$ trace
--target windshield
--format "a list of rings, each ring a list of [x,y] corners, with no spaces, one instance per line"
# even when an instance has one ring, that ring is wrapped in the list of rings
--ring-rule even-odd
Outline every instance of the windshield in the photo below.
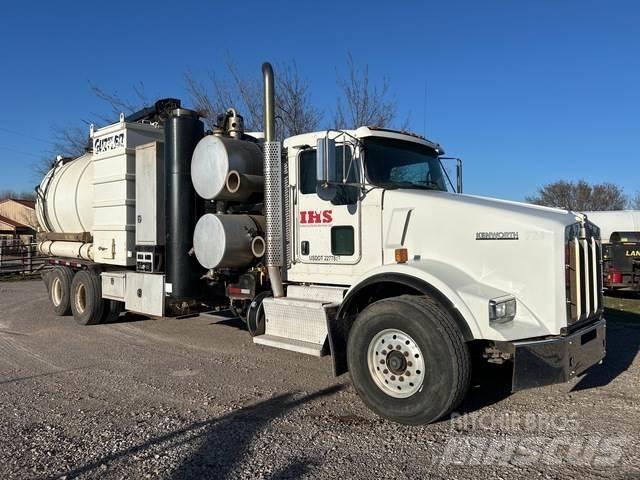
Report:
[[[368,137],[363,140],[365,151],[365,170],[369,182],[374,185],[387,188],[417,188],[447,191],[445,181],[441,165],[436,153],[428,147],[412,142],[394,139],[375,137]]]

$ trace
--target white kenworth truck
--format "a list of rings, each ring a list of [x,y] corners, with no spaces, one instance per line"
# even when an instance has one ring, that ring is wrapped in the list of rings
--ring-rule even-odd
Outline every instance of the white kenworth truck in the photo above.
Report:
[[[470,384],[472,360],[513,364],[512,390],[568,381],[603,359],[605,350],[599,229],[578,213],[461,194],[461,167],[455,189],[442,165],[444,151],[439,145],[413,134],[364,126],[353,130],[312,132],[280,140],[275,137],[274,75],[270,64],[264,64],[264,133],[245,133],[242,118],[232,107],[219,117],[217,129],[206,133],[199,115],[169,98],[109,126],[90,130],[91,148],[77,159],[60,159],[38,187],[39,247],[54,267],[44,276],[54,310],[61,315],[71,312],[79,324],[97,324],[115,318],[123,309],[152,316],[187,315],[226,305],[245,321],[254,343],[317,356],[331,354],[336,375],[348,372],[363,401],[379,415],[407,424],[422,424],[443,417],[462,401]]]

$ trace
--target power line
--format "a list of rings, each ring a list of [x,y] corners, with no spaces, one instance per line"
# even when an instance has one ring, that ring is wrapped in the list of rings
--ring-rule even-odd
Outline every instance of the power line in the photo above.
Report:
[[[0,126],[0,131],[2,131],[15,135],[34,140],[52,145],[55,143],[53,142],[36,137],[26,134]]]
[[[9,147],[3,146],[0,145],[0,149],[9,151],[23,155],[32,156],[30,157],[39,158],[43,158],[40,156],[32,153],[26,152]]]

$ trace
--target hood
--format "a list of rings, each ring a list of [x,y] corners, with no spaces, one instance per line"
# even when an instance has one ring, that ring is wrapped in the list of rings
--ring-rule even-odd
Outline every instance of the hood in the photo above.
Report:
[[[486,316],[487,296],[513,295],[518,299],[518,322],[496,327],[495,338],[508,338],[510,329],[516,329],[521,338],[549,333],[557,333],[566,320],[565,277],[565,228],[582,220],[582,216],[569,211],[489,198],[435,191],[397,189],[385,191],[383,201],[383,223],[384,263],[393,264],[395,248],[407,248],[409,264],[427,271],[435,271],[445,264],[449,270],[457,272],[455,281],[457,293],[470,305],[477,301],[476,309]],[[555,322],[556,328],[548,329],[549,321]]]
[[[507,200],[481,196],[424,190],[399,189],[386,191],[384,195],[393,197],[399,195],[418,204],[422,201],[435,202],[441,201],[453,207],[470,208],[488,213],[492,212],[518,216],[522,216],[544,222],[558,222],[563,225],[568,225],[582,220],[583,214],[563,209],[543,206]]]

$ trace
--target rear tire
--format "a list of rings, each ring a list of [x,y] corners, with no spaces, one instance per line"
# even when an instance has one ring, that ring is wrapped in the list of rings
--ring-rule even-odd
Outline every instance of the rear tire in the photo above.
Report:
[[[84,270],[76,273],[71,286],[71,308],[75,321],[81,325],[92,325],[100,323],[103,317],[105,303],[102,298],[101,293],[101,284],[100,277],[92,271]]]
[[[469,387],[471,372],[470,355],[462,334],[451,315],[440,303],[430,297],[405,295],[376,302],[370,305],[359,314],[350,332],[347,349],[347,357],[353,383],[359,395],[366,405],[379,415],[399,423],[415,425],[433,422],[449,413],[462,401]]]
[[[45,280],[50,300],[53,306],[55,314],[59,316],[69,315],[71,312],[70,291],[74,273],[70,268],[66,267],[57,266],[48,273]]]

